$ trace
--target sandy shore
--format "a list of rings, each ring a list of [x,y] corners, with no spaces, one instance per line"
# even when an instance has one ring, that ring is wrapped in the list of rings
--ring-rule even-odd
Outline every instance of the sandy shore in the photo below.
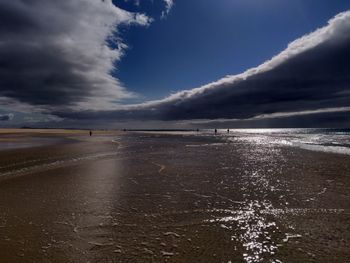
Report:
[[[315,152],[289,147],[270,145],[258,145],[248,141],[224,143],[218,138],[195,135],[186,136],[178,135],[105,132],[89,137],[85,132],[49,132],[63,141],[19,149],[7,149],[0,152],[0,262],[336,262],[350,262],[350,156]],[[44,132],[31,131],[24,138],[49,136]],[[8,137],[16,137],[18,133],[0,131]]]
[[[65,129],[32,129],[28,128],[28,129],[5,128],[1,128],[0,131],[0,135],[7,134],[14,136],[25,135],[37,136],[44,135],[59,135],[63,136],[72,135],[87,135],[89,131],[90,130],[81,130],[77,129],[73,130]],[[94,134],[103,135],[117,134],[121,132],[110,130],[93,130]]]

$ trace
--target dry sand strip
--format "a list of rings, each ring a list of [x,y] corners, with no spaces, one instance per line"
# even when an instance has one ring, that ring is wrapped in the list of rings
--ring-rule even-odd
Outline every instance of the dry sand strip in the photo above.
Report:
[[[35,129],[27,128],[19,129],[5,128],[1,128],[0,131],[0,135],[4,135],[4,134],[16,136],[17,135],[26,135],[31,134],[36,136],[49,135],[65,136],[66,135],[70,136],[71,135],[88,135],[90,130],[89,129],[83,130],[85,129]],[[120,131],[116,130],[93,130],[93,134],[96,135],[117,135],[121,133]]]

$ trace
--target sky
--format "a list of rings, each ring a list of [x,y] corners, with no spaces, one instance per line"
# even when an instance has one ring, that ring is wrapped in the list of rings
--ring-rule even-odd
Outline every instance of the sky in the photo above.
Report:
[[[215,1],[193,0],[76,0],[50,1],[44,0],[0,0],[0,127],[22,127],[146,128],[245,127],[350,127],[350,2],[341,0],[243,0],[219,0]]]

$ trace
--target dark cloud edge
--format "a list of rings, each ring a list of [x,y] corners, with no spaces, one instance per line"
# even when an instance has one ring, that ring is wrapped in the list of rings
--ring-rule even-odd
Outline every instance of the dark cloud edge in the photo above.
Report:
[[[343,117],[349,112],[350,98],[350,12],[343,12],[331,19],[326,26],[289,44],[285,50],[268,61],[239,75],[229,76],[199,88],[179,92],[161,100],[147,102],[142,104],[122,106],[119,110],[101,111],[54,111],[53,114],[62,118],[82,120],[147,121],[157,120],[162,121],[185,121],[206,120],[227,119],[232,123],[244,122],[249,123],[273,123],[272,119],[289,119],[293,123],[299,123],[294,120],[305,118],[311,120],[310,127],[332,122],[324,120],[318,116],[342,116],[342,125],[349,125],[349,118]],[[276,120],[274,125],[279,125]]]

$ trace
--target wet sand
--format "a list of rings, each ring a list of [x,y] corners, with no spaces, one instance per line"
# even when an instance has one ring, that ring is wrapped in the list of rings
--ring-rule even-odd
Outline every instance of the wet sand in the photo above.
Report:
[[[0,262],[350,262],[350,156],[310,151],[285,146],[261,145],[247,141],[224,143],[220,138],[195,135],[136,133],[99,134],[90,138],[82,134],[56,133],[52,136],[62,138],[62,142],[44,146],[0,151]],[[30,134],[25,136],[42,136]]]

